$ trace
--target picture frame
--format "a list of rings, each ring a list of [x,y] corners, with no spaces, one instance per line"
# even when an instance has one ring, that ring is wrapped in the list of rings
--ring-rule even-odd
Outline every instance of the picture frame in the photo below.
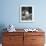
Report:
[[[20,22],[34,22],[35,18],[34,20],[34,6],[32,5],[20,5]]]

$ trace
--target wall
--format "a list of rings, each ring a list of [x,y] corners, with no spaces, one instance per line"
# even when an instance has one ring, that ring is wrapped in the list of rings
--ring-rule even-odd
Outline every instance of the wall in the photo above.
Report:
[[[1,0],[1,9],[0,22],[0,26],[2,24],[6,26],[10,24],[12,24],[17,28],[25,28],[34,27],[38,27],[39,25],[46,28],[46,20],[45,22],[46,18],[46,7],[45,3],[46,5],[46,0]],[[25,5],[23,4],[28,5],[33,5],[34,6],[34,10],[35,22],[29,23],[22,23],[19,21],[20,13],[19,15],[20,12],[19,7],[20,9],[20,5]]]

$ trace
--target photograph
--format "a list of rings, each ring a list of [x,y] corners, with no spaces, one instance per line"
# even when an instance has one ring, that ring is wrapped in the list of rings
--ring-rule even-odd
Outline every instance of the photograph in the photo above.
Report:
[[[20,22],[32,22],[33,20],[33,15],[34,17],[33,13],[34,15],[33,10],[33,9],[32,5],[21,5],[20,10]]]

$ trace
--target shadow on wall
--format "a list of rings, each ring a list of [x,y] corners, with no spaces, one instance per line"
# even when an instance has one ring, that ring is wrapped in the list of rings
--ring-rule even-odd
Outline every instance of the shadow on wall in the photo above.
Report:
[[[7,30],[4,30],[2,29],[6,28],[4,24],[0,24],[0,43],[2,43],[2,38],[3,34],[1,34]]]

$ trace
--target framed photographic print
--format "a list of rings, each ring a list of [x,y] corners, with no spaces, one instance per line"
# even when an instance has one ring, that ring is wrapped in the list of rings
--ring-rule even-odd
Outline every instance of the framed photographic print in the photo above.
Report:
[[[33,22],[34,20],[34,7],[31,5],[21,5],[20,8],[20,22]]]

